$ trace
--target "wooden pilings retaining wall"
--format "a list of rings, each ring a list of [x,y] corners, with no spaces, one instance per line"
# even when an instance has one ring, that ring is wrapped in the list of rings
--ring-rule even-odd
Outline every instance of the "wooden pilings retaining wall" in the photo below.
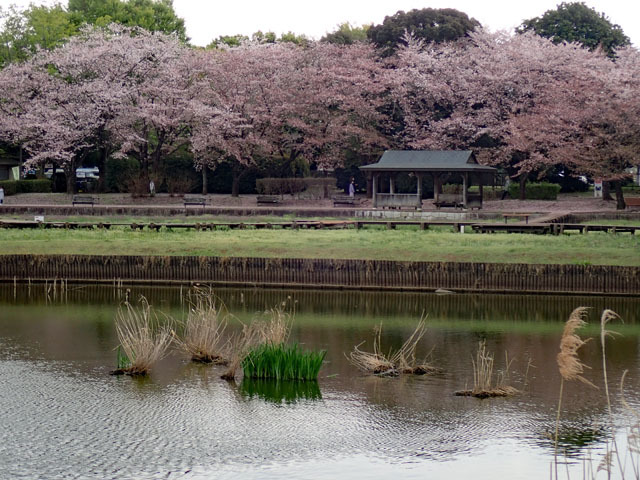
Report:
[[[435,262],[409,262],[374,260],[302,259],[222,257],[45,255],[0,255],[0,281],[41,281],[57,279],[88,282],[183,283],[204,283],[222,285],[233,285],[396,290],[426,291],[440,289],[467,291],[535,293],[571,293],[633,295],[640,295],[640,267],[581,265],[545,265]]]

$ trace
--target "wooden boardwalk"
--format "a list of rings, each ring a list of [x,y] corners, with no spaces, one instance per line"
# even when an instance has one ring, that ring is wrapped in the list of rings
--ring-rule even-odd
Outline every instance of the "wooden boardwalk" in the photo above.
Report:
[[[393,230],[400,226],[414,226],[422,231],[432,227],[451,227],[454,232],[461,232],[463,227],[469,226],[475,233],[521,233],[558,235],[567,232],[578,232],[584,234],[591,232],[628,233],[633,235],[640,229],[640,225],[622,225],[600,224],[520,222],[510,223],[481,223],[473,221],[427,221],[405,220],[298,220],[283,222],[206,222],[184,223],[160,222],[78,222],[50,221],[42,222],[18,220],[0,220],[0,228],[15,229],[109,229],[113,227],[122,227],[134,230],[159,230],[164,229],[208,231],[238,229],[333,229],[362,228],[368,226],[375,226]]]

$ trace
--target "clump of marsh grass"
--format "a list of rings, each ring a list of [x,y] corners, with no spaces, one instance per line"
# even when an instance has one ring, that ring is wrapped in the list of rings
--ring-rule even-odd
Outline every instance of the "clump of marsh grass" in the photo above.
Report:
[[[228,367],[221,377],[226,380],[231,381],[235,379],[236,373],[243,361],[251,351],[259,345],[270,344],[275,345],[284,344],[288,339],[292,321],[292,314],[284,310],[284,303],[283,305],[273,308],[266,312],[267,319],[262,318],[254,319],[250,324],[243,324],[241,331],[231,336],[226,345],[226,356]]]
[[[235,379],[237,369],[242,366],[244,376],[248,378],[304,381],[317,379],[318,374],[323,362],[326,352],[304,352],[297,345],[286,346],[290,333],[293,314],[284,310],[286,302],[280,306],[265,312],[267,318],[254,319],[251,323],[243,326],[242,331],[234,335],[228,343],[229,359],[228,368],[221,378],[231,381]]]
[[[284,344],[265,343],[251,350],[242,362],[243,373],[245,378],[256,379],[271,379],[287,381],[291,380],[300,381],[316,380],[326,354],[324,350],[318,352],[304,351],[296,344],[288,346]]]
[[[196,291],[194,298],[189,300],[189,310],[184,325],[184,331],[181,338],[176,338],[179,348],[191,356],[192,361],[201,363],[228,364],[224,354],[228,349],[228,345],[223,335],[227,326],[228,313],[221,302],[217,302],[215,297],[211,291]]]
[[[116,331],[122,352],[118,353],[118,368],[111,374],[147,375],[154,364],[164,357],[172,341],[173,332],[167,324],[160,326],[157,317],[144,297],[140,299],[141,307],[136,308],[127,302],[120,306],[116,314]]]
[[[379,376],[396,376],[400,374],[428,374],[440,372],[425,359],[419,362],[416,357],[416,347],[426,332],[426,324],[424,316],[419,322],[415,330],[397,351],[390,350],[388,354],[383,353],[381,346],[382,325],[376,327],[373,342],[373,352],[367,352],[360,349],[361,344],[355,346],[347,358],[352,364],[362,371]]]
[[[478,345],[478,349],[476,353],[476,358],[472,360],[474,375],[474,384],[473,389],[454,392],[458,396],[472,396],[477,398],[504,397],[517,394],[520,390],[508,385],[509,371],[512,364],[505,352],[505,370],[496,376],[496,380],[494,383],[494,355],[486,350],[486,341],[480,341]]]

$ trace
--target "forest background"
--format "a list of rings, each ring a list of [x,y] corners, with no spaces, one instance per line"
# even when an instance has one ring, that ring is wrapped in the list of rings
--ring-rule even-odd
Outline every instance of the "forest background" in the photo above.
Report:
[[[424,9],[392,14],[380,24],[361,27],[343,24],[317,42],[292,33],[277,36],[271,32],[219,37],[205,48],[192,47],[170,0],[71,0],[65,5],[4,9],[0,44],[0,155],[17,157],[29,172],[48,166],[63,169],[63,183],[53,187],[73,192],[77,167],[97,166],[101,173],[97,190],[144,192],[152,179],[159,191],[252,192],[258,177],[337,176],[339,187],[355,175],[359,185],[367,185],[356,167],[375,161],[384,149],[473,149],[482,163],[496,166],[524,187],[527,181],[545,179],[562,183],[565,189],[584,188],[575,177],[602,178],[615,189],[621,207],[622,187],[637,160],[640,106],[640,56],[620,27],[583,3],[564,3],[534,19],[524,20],[515,34],[488,32],[475,20],[454,9]],[[409,177],[399,189],[413,189]]]

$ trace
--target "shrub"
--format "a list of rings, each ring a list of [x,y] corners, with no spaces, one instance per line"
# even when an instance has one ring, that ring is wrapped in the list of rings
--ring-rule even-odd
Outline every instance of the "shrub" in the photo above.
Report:
[[[47,179],[35,179],[33,180],[21,180],[17,181],[17,193],[50,193],[52,190],[52,184],[51,180]]]
[[[501,198],[503,191],[504,190],[500,187],[483,186],[483,200],[496,200]],[[471,186],[468,191],[474,194],[479,194],[479,186]]]
[[[561,185],[545,182],[538,183],[526,183],[525,199],[530,200],[556,200],[557,196],[561,189]],[[509,195],[513,198],[519,198],[519,183],[511,183],[509,187]]]
[[[460,184],[446,184],[442,185],[442,193],[451,194],[461,194],[462,192],[462,185]]]
[[[20,193],[51,193],[52,189],[52,182],[48,179],[34,179],[32,180],[20,180],[16,181],[10,180],[4,181],[0,181],[0,187],[3,188],[6,196],[14,195]]]
[[[106,161],[105,184],[108,191],[118,193],[127,192],[131,180],[139,176],[139,163],[136,159],[130,158],[111,158]]]
[[[18,182],[14,180],[7,180],[5,181],[0,181],[0,188],[3,188],[5,196],[9,196],[14,195],[17,193],[17,184]]]

